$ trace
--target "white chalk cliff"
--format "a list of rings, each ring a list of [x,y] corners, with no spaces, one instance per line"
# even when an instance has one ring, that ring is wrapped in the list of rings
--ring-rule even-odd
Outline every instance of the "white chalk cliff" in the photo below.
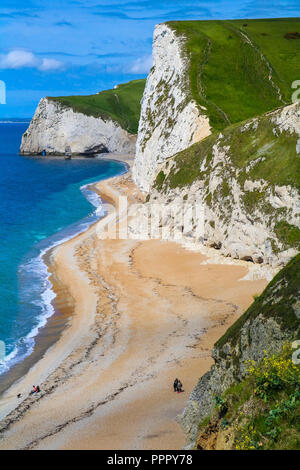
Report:
[[[27,130],[23,136],[20,151],[21,154],[41,154],[44,149],[48,155],[56,155],[65,154],[66,148],[70,148],[72,154],[94,154],[103,152],[120,153],[135,153],[136,136],[129,133],[125,130],[116,122],[110,119],[105,120],[73,111],[73,109],[62,105],[58,102],[50,99],[44,98],[40,102],[33,118]]]
[[[133,170],[133,178],[136,183],[143,191],[148,192],[156,173],[157,166],[171,156],[204,138],[210,134],[210,127],[209,120],[205,113],[205,108],[201,109],[191,97],[189,89],[188,60],[184,55],[183,46],[185,39],[177,36],[167,24],[161,24],[155,27],[153,45],[153,58],[154,64],[148,76],[142,102],[138,134],[135,163]]]
[[[300,251],[297,241],[293,244],[286,231],[291,230],[295,235],[300,228],[300,189],[294,184],[280,184],[268,179],[268,173],[263,179],[260,168],[267,161],[268,155],[279,154],[284,136],[285,150],[293,153],[296,160],[300,158],[300,104],[296,103],[251,120],[241,125],[238,131],[244,138],[250,155],[257,139],[264,138],[269,127],[269,143],[258,147],[257,153],[245,167],[238,166],[235,159],[244,149],[240,147],[234,148],[234,138],[221,133],[214,138],[203,154],[199,153],[195,161],[199,160],[198,170],[191,166],[186,154],[181,158],[181,154],[176,155],[158,166],[155,173],[158,177],[151,188],[146,206],[160,207],[161,213],[159,226],[173,239],[175,232],[181,233],[190,240],[219,250],[220,254],[238,259],[277,266],[284,265]],[[143,219],[145,211],[137,211],[135,224],[130,228],[137,237],[145,225]],[[192,173],[199,171],[192,182],[177,184],[180,172],[188,173],[187,169]],[[192,224],[183,230],[181,216],[183,210],[186,215],[193,214]],[[199,212],[199,221],[197,217],[196,208]]]

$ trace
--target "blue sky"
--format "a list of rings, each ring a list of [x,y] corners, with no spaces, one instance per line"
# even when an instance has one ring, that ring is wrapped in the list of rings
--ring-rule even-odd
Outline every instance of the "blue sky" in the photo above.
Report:
[[[156,24],[169,20],[276,17],[300,16],[299,9],[299,0],[171,0],[34,0],[0,0],[0,79],[6,83],[6,104],[0,104],[0,117],[31,117],[40,98],[47,95],[88,94],[113,87],[115,84],[146,76],[151,64],[151,54],[153,29]]]

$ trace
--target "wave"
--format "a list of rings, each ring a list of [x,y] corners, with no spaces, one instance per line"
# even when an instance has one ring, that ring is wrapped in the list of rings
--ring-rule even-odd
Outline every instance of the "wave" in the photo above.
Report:
[[[24,337],[19,339],[13,350],[0,363],[0,375],[6,372],[18,363],[22,361],[31,354],[34,350],[36,339],[42,328],[46,326],[48,320],[54,313],[53,301],[56,296],[51,283],[48,267],[44,261],[44,258],[48,251],[84,232],[94,223],[104,216],[106,212],[100,196],[90,188],[95,183],[89,183],[79,187],[82,193],[95,209],[92,213],[85,218],[67,227],[50,237],[37,244],[27,256],[25,260],[19,267],[19,277],[21,280],[22,288],[20,294],[21,298],[20,301],[21,305],[31,305],[32,309],[37,308],[40,312],[35,319],[35,324],[29,333]],[[120,175],[126,172],[127,168],[117,174]]]

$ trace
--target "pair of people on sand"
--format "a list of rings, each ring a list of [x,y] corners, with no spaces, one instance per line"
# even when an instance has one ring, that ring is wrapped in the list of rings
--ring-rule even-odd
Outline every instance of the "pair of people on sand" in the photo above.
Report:
[[[177,378],[176,378],[173,385],[174,389],[174,392],[180,393],[183,392],[182,387],[182,382]]]
[[[38,386],[33,385],[33,387],[30,393],[30,395],[37,393],[41,392],[40,391],[40,387],[37,385]],[[18,400],[19,399],[23,396],[22,395],[20,392],[17,396]]]
[[[40,388],[37,384],[37,386],[33,385],[33,388],[30,394],[38,393],[40,392]]]

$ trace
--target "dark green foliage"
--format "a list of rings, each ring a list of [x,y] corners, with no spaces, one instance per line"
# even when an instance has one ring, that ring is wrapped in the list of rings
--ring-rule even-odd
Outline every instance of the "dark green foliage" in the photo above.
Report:
[[[249,360],[249,367],[246,377],[230,386],[222,396],[216,396],[214,400],[215,410],[201,421],[198,428],[199,436],[205,435],[209,429],[217,429],[218,434],[226,431],[227,435],[223,435],[222,441],[228,442],[228,437],[232,443],[230,448],[238,450],[257,450],[278,449],[285,450],[299,449],[300,437],[300,364],[296,365],[292,359],[293,350],[290,343],[286,343],[279,354],[269,355],[265,354],[264,358],[257,363]],[[222,408],[223,413],[219,414]]]
[[[291,33],[287,33],[283,36],[287,39],[300,39],[300,33],[296,32],[289,32]]]

